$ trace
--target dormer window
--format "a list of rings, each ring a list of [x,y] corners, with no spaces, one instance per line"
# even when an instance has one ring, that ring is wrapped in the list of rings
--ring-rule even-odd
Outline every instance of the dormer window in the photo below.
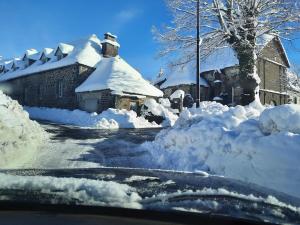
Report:
[[[40,59],[40,60],[43,64],[49,61],[51,59],[47,57],[46,56],[43,52],[42,55]]]
[[[58,61],[64,58],[70,54],[73,50],[74,48],[73,46],[68,44],[60,43],[56,50],[54,55],[56,56]]]
[[[52,56],[53,49],[49,48],[44,48],[43,52],[41,54],[39,59],[42,63],[43,64],[51,60],[51,56]]]
[[[56,56],[58,61],[62,59],[67,56],[67,54],[63,54],[60,48],[59,47],[56,53]]]
[[[30,49],[26,51],[22,59],[23,62],[24,60],[24,66],[25,68],[30,66],[31,65],[38,59],[38,55],[39,55],[38,51],[34,49]]]
[[[14,61],[11,68],[13,72],[14,71],[20,68],[16,65],[16,63]]]

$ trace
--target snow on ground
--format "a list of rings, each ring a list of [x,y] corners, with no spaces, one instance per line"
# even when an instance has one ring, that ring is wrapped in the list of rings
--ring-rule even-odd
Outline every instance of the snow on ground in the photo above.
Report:
[[[136,208],[142,208],[140,203],[141,197],[135,192],[133,188],[125,184],[120,184],[116,182],[86,179],[82,178],[59,178],[43,176],[18,176],[14,175],[0,174],[0,189],[13,190],[36,191],[45,194],[53,194],[53,191],[57,195],[62,197],[67,200],[77,200],[83,204],[88,205],[111,206],[115,207]],[[54,197],[52,201],[56,201]]]
[[[84,111],[78,110],[74,110],[72,111],[64,109],[49,108],[29,107],[24,107],[29,114],[32,119],[45,120],[65,124],[70,124],[83,127],[91,127],[101,129],[107,129],[130,128],[137,128],[160,127],[156,123],[152,123],[148,122],[145,118],[137,116],[136,112],[132,111],[128,111],[124,109],[120,110],[116,109],[109,109],[104,111],[100,114],[94,113],[89,113]]]
[[[11,168],[18,164],[21,159],[23,162],[31,159],[35,154],[37,149],[43,142],[47,137],[47,136],[43,129],[35,122],[30,120],[27,112],[23,111],[23,108],[15,101],[5,95],[0,91],[0,158],[0,168]]]
[[[232,108],[213,102],[202,102],[199,109],[194,108],[183,111],[174,126],[171,128],[163,130],[157,135],[155,141],[144,143],[142,147],[149,152],[144,161],[146,167],[191,171],[202,170],[212,173],[224,176],[254,183],[288,193],[296,196],[300,196],[300,169],[299,165],[300,155],[300,106],[294,105],[286,105],[265,109],[256,103],[246,107],[239,106]]]

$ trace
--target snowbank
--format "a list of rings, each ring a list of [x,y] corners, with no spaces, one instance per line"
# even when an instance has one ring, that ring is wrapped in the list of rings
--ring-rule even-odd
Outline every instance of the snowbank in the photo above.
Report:
[[[148,108],[143,112],[147,114],[146,115],[151,112],[152,114],[156,116],[160,116],[164,118],[164,120],[162,124],[163,127],[173,126],[178,118],[178,116],[172,112],[167,108],[163,105],[164,104],[168,105],[166,104],[168,104],[166,100],[167,99],[162,100],[163,103],[163,104],[160,104],[158,103],[153,99],[146,99],[144,103],[144,105]],[[170,101],[169,104],[170,106]]]
[[[75,178],[62,178],[35,176],[18,176],[14,175],[0,174],[0,189],[11,190],[36,191],[45,194],[53,194],[54,191],[57,196],[60,196],[69,201],[77,200],[79,202],[86,205],[92,205],[107,206],[131,208],[143,208],[139,202],[141,198],[133,189],[133,188],[125,184],[120,184],[116,182]],[[55,204],[55,198],[53,198],[51,203]]]
[[[42,144],[44,139],[46,139],[46,134],[42,128],[35,122],[30,120],[28,115],[17,102],[13,100],[5,95],[0,90],[0,168],[11,168],[19,162],[23,162],[30,159],[35,153],[38,147]]]
[[[49,108],[29,107],[25,107],[25,109],[29,114],[31,118],[41,120],[46,120],[58,123],[66,124],[70,124],[78,126],[87,127],[92,127],[102,129],[107,129],[130,128],[139,128],[160,127],[157,124],[148,122],[145,118],[137,116],[136,112],[132,111],[113,109],[109,109],[105,111],[100,114],[94,113],[88,113],[84,111],[78,110],[74,110],[72,111],[64,109]]]
[[[167,169],[182,170],[191,171],[202,170],[212,173],[255,183],[297,196],[300,196],[300,169],[299,165],[300,155],[300,137],[299,133],[300,125],[300,108],[292,105],[287,105],[266,109],[258,105],[253,104],[246,107],[239,106],[232,108],[213,102],[202,102],[199,109],[194,108],[183,111],[173,128],[161,131],[157,136],[154,142],[145,143],[143,147],[147,149],[152,157],[147,156],[145,163],[148,163],[148,167],[157,167]]]
[[[289,132],[293,133],[300,134],[300,105],[296,105],[290,104],[292,105],[284,105],[268,109],[265,110],[261,115],[259,119],[260,125],[261,128],[264,133],[270,134],[276,132]],[[300,145],[299,148],[300,150]]]

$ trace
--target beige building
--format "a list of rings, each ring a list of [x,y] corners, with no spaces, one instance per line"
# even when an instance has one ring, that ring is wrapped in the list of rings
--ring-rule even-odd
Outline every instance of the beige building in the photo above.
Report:
[[[229,105],[235,105],[240,104],[241,98],[243,91],[240,86],[238,61],[232,48],[224,46],[218,49],[201,61],[201,100],[214,100]],[[290,64],[282,43],[279,38],[269,35],[265,35],[258,39],[258,49],[257,72],[261,81],[260,86],[260,99],[263,104],[279,105],[289,103],[291,97],[291,93],[287,88],[287,72],[290,67]],[[182,88],[186,94],[190,94],[195,100],[195,71],[181,71],[167,75],[160,74],[153,83],[163,91],[166,97],[168,97],[175,91]],[[297,97],[300,97],[299,93],[293,92]],[[176,78],[178,82],[173,82]]]

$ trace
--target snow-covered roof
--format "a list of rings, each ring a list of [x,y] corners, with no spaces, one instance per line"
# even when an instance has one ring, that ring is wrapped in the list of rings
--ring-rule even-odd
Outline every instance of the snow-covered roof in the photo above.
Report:
[[[68,54],[72,52],[74,48],[74,46],[69,44],[61,43],[60,42],[55,52],[56,53],[59,48],[63,54]]]
[[[39,56],[39,52],[35,49],[29,49],[25,51],[23,58],[25,58],[25,57],[33,60],[37,60]]]
[[[204,59],[201,60],[201,64],[200,68],[201,72],[205,72],[214,70],[218,70],[222,69],[239,65],[239,62],[235,53],[233,49],[229,46],[223,46],[221,47],[220,47],[215,50]],[[285,55],[288,65],[290,65],[289,62],[288,58],[283,45],[279,37],[276,37],[272,35],[268,34],[264,34],[257,38],[257,51],[258,53],[262,51],[267,44],[275,38],[278,40]]]
[[[97,66],[96,70],[78,87],[76,88],[75,92],[85,92],[101,90],[110,89],[115,93],[136,94],[150,96],[159,97],[163,97],[163,92],[158,89],[145,80],[138,71],[133,68],[124,60],[119,56],[109,58],[102,58],[102,59]]]
[[[71,65],[75,63],[78,63],[92,67],[95,67],[97,63],[101,60],[102,56],[101,55],[101,42],[96,35],[92,35],[87,38],[84,38],[77,41],[72,42],[69,44],[63,44],[61,43],[57,46],[60,47],[63,52],[67,52],[68,55],[60,60],[57,60],[57,58],[54,54],[50,53],[49,56],[51,59],[47,62],[43,64],[38,60],[34,63],[26,68],[19,69],[14,71],[9,71],[3,74],[0,74],[0,82],[3,81],[40,72],[65,66]],[[4,62],[5,68],[9,69],[12,67],[6,66],[13,62],[13,60],[9,60]],[[39,55],[38,59],[40,57],[40,53]]]
[[[168,87],[175,86],[183,84],[195,84],[196,82],[196,72],[195,72],[188,66],[187,66],[183,68],[177,68],[176,70],[165,76],[166,81],[161,85],[161,88],[166,88]],[[209,86],[207,82],[204,78],[201,77],[200,80],[200,85],[202,86],[209,87]]]
[[[18,68],[24,68],[25,65],[23,60],[19,58],[15,58],[11,64],[11,67],[8,69],[12,69],[13,65],[14,66]]]
[[[231,47],[225,46],[226,47],[221,47],[217,49],[204,59],[201,61],[200,68],[201,72],[224,69],[225,68],[234,66],[239,65],[239,62],[234,51]]]
[[[44,48],[40,55],[39,59],[41,59],[42,55],[44,55],[49,58],[49,56],[50,58],[54,50],[51,48]]]

